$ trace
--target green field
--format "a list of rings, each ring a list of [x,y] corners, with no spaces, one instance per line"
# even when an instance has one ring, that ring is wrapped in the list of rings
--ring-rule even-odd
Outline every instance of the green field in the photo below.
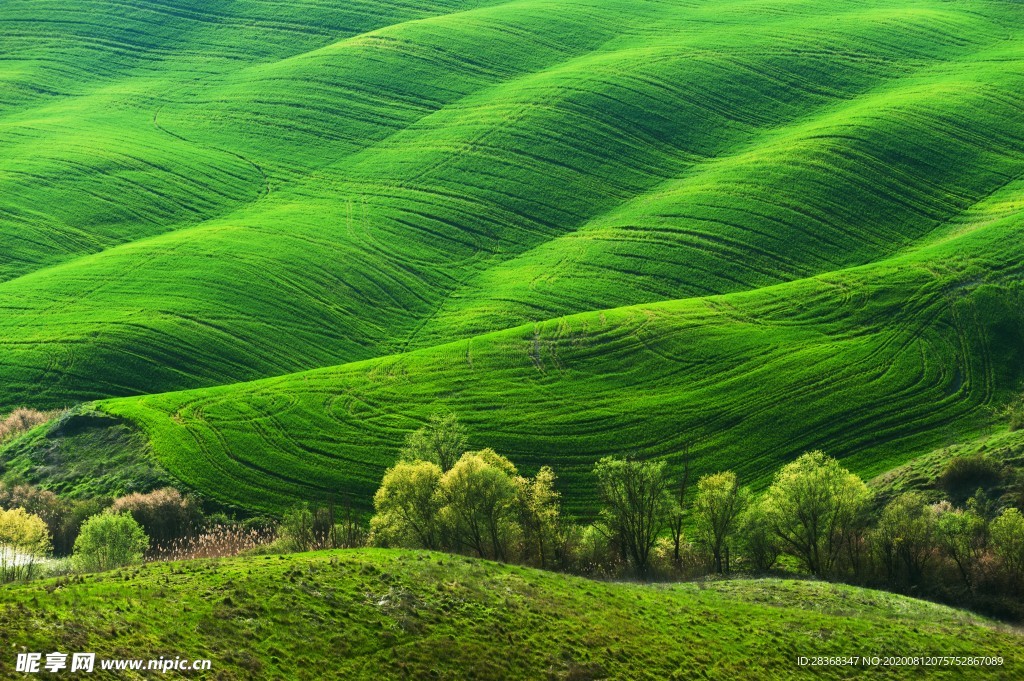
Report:
[[[352,2],[225,0],[8,0],[0,8],[0,408],[59,407],[86,401],[141,428],[140,434],[77,452],[84,477],[108,460],[137,458],[151,481],[167,473],[187,488],[247,509],[278,512],[297,500],[351,494],[363,509],[405,435],[437,408],[453,409],[469,426],[472,446],[493,446],[528,471],[552,464],[574,513],[593,510],[592,461],[629,450],[677,463],[684,448],[696,453],[698,473],[731,467],[757,488],[781,465],[807,449],[822,448],[862,475],[874,476],[943,445],[971,439],[994,425],[993,410],[1024,389],[1024,15],[1013,1],[865,0],[838,5],[820,0],[581,0]],[[42,483],[72,489],[76,481],[28,463],[23,443],[0,460]],[[112,492],[133,486],[111,475]]]
[[[215,679],[423,678],[622,679],[849,679],[865,668],[838,666],[813,668],[796,666],[799,655],[958,655],[1003,657],[1002,667],[945,670],[951,677],[1009,679],[1024,673],[1019,634],[963,612],[909,598],[847,586],[800,581],[748,580],[657,586],[596,582],[537,570],[427,552],[364,550],[150,565],[66,582],[53,580],[4,589],[0,601],[0,645],[5,649],[94,651],[99,658],[155,659],[161,657],[211,658]],[[921,679],[924,667],[874,668],[890,679]]]

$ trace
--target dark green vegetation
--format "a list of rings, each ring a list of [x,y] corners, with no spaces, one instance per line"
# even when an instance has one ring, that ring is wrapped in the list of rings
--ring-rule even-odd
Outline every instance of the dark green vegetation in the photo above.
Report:
[[[5,472],[18,482],[42,483],[49,489],[69,498],[110,497],[157,488],[170,483],[172,479],[152,457],[146,438],[128,422],[90,410],[79,409],[66,412],[50,423],[35,429],[8,447],[5,453]]]
[[[467,421],[471,446],[491,445],[529,472],[556,464],[572,511],[594,510],[590,465],[601,456],[630,449],[677,464],[680,450],[692,450],[697,474],[729,467],[757,488],[781,465],[807,449],[822,448],[861,475],[875,475],[938,447],[975,436],[1021,388],[1024,377],[1024,217],[1024,23],[1018,2],[920,0],[683,2],[671,0],[497,1],[336,2],[13,0],[0,11],[0,404],[48,408],[107,397],[96,408],[141,426],[121,452],[42,440],[15,443],[0,456],[10,469],[45,482],[45,446],[73,461],[129,460],[143,435],[142,469],[161,470],[217,501],[278,513],[297,499],[350,492],[363,509],[406,434],[442,405]],[[119,493],[148,485],[128,478],[108,481]],[[82,486],[73,477],[51,483],[69,492]]]
[[[992,502],[1000,506],[1024,507],[1024,432],[1016,431],[985,436],[973,441],[939,449],[916,458],[875,478],[871,483],[881,501],[903,492],[912,491],[922,492],[932,502],[946,497],[959,505],[980,488]]]
[[[814,670],[795,666],[798,654],[876,655],[926,653],[1003,656],[1004,667],[970,671],[971,678],[1017,678],[1023,673],[1018,635],[949,608],[853,587],[816,583],[751,580],[661,587],[605,583],[436,553],[362,550],[212,561],[155,564],[71,580],[53,580],[5,589],[0,607],[0,646],[9,651],[12,643],[30,650],[93,650],[101,657],[156,657],[179,654],[212,659],[217,678],[321,679],[327,668],[346,678],[654,678],[849,678],[858,670],[839,666]],[[886,678],[920,678],[920,668],[891,668]]]

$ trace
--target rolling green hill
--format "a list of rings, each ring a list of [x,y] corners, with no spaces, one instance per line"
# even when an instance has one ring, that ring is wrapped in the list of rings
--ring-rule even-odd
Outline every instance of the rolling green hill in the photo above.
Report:
[[[161,657],[211,658],[215,679],[321,679],[325,674],[347,678],[716,679],[849,678],[864,667],[797,667],[797,655],[959,655],[1003,657],[1003,667],[971,668],[971,678],[1016,678],[1022,671],[1019,634],[956,610],[900,596],[833,584],[772,580],[750,580],[656,586],[596,582],[537,570],[424,552],[358,550],[182,563],[167,563],[84,577],[82,581],[47,581],[0,591],[0,645],[7,652],[15,645],[30,650],[89,650],[101,658],[155,659]],[[886,678],[920,678],[926,667],[886,667]]]
[[[355,2],[15,1],[0,7],[0,406],[54,407],[84,401],[137,425],[150,442],[83,452],[82,456],[150,459],[190,488],[243,507],[277,512],[297,499],[352,492],[363,507],[405,434],[439,406],[456,411],[469,425],[474,445],[496,447],[527,469],[554,464],[575,511],[591,509],[590,463],[605,454],[631,450],[675,462],[685,447],[696,453],[699,472],[733,467],[755,486],[796,454],[819,446],[869,476],[990,426],[994,408],[1024,388],[1024,18],[1016,1],[864,0],[838,5],[817,0],[580,0]]]

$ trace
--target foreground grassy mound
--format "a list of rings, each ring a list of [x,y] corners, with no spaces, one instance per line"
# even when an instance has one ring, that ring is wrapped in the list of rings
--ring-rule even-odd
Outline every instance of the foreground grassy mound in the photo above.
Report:
[[[437,553],[359,550],[148,565],[142,568],[0,589],[0,648],[13,655],[12,644],[33,651],[95,651],[99,657],[154,658],[171,655],[212,659],[215,678],[320,679],[326,672],[345,678],[749,678],[848,678],[858,670],[849,667],[799,668],[797,655],[1002,655],[1004,667],[971,671],[972,678],[1015,678],[1024,673],[1020,636],[957,610],[890,594],[833,584],[772,580],[757,580],[664,586],[606,583]],[[922,668],[888,668],[887,678],[921,678]]]

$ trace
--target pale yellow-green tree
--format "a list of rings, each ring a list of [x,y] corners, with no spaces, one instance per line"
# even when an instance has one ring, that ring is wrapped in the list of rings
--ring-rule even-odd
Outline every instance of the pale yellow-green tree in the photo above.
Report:
[[[543,465],[534,478],[517,478],[524,542],[524,558],[545,568],[550,565],[564,542],[562,521],[560,511],[560,494],[555,488],[556,477],[552,468]]]
[[[736,531],[738,518],[749,502],[749,490],[739,486],[736,473],[729,471],[703,476],[697,484],[693,505],[695,535],[700,544],[706,548],[712,559],[715,571],[721,574],[724,570],[724,553],[728,541]]]
[[[870,544],[876,559],[884,568],[889,582],[894,585],[904,580],[911,585],[919,585],[923,580],[927,569],[938,553],[937,513],[920,492],[907,492],[889,502],[880,515],[877,524],[870,534]]]
[[[415,461],[401,461],[387,470],[381,484],[374,497],[375,514],[371,520],[371,541],[377,545],[435,549],[440,548],[442,538],[439,512],[441,505],[439,486],[442,475],[441,467],[435,462],[419,460]]]
[[[129,512],[117,513],[105,512],[91,517],[83,524],[74,545],[73,563],[80,570],[90,572],[107,570],[123,566],[141,563],[150,541],[142,528]]]
[[[45,522],[39,516],[28,513],[21,507],[8,510],[0,510],[0,583],[17,580],[29,580],[34,575],[38,560],[46,555],[51,547],[51,538]]]
[[[490,450],[478,452],[466,452],[440,480],[439,489],[442,502],[441,517],[454,542],[454,549],[469,548],[482,557],[507,560],[510,546],[515,542],[519,529],[516,516],[517,484],[515,467],[505,458]]]
[[[871,493],[864,482],[821,451],[814,451],[803,455],[780,470],[762,502],[767,522],[779,540],[783,551],[796,557],[807,571],[817,576],[827,576],[832,573],[848,535],[860,525],[871,498]]]
[[[1024,588],[1024,516],[1017,508],[1007,508],[992,523],[990,529],[991,540],[995,551],[1001,561],[1008,576],[1018,588]]]

